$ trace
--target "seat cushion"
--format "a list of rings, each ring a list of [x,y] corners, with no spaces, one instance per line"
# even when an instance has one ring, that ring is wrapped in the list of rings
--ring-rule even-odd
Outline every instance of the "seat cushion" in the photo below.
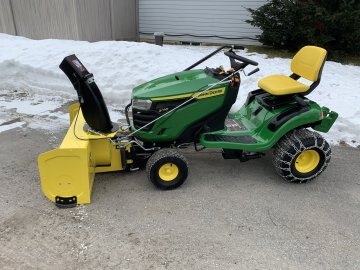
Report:
[[[286,95],[306,92],[309,88],[310,87],[297,81],[287,76],[283,75],[271,75],[259,80],[258,85],[260,88],[273,95]]]

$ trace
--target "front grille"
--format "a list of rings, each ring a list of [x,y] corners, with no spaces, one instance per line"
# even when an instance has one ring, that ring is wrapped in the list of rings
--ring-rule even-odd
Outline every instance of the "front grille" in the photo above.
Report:
[[[141,128],[157,118],[157,117],[161,116],[159,115],[161,114],[153,110],[141,110],[133,108],[132,115],[133,113],[133,123],[135,128],[137,129]],[[150,125],[142,129],[142,130],[147,131],[151,130],[151,129],[155,123],[155,122]]]

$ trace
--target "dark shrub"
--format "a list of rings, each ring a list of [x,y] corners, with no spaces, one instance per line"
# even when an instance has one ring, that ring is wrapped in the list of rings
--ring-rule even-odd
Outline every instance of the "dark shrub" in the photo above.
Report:
[[[307,44],[317,45],[325,48],[330,52],[340,51],[358,54],[360,50],[360,0],[295,0],[272,0],[258,9],[249,9],[253,19],[246,21],[254,26],[258,27],[263,31],[259,38],[264,45],[269,45],[278,48],[283,48],[291,50],[296,50]]]

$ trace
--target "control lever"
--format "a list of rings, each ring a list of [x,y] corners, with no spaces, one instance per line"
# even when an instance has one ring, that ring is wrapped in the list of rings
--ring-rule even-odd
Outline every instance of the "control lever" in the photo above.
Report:
[[[253,70],[249,73],[245,75],[248,76],[250,76],[258,72],[259,71],[261,70],[258,68],[257,68]]]

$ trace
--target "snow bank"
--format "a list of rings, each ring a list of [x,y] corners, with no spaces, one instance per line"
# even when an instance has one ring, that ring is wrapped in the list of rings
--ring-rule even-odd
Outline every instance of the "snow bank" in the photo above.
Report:
[[[75,92],[70,83],[58,66],[64,57],[75,53],[93,75],[106,100],[112,109],[112,114],[121,119],[119,112],[130,99],[131,89],[139,84],[163,75],[182,70],[215,49],[214,47],[199,47],[166,45],[161,47],[145,43],[107,41],[92,43],[79,41],[59,40],[31,40],[26,38],[0,34],[0,93],[9,97],[11,91],[18,90],[29,92],[32,98],[32,102],[24,100],[18,103],[0,97],[0,106],[3,110],[16,106],[19,114],[22,106],[28,113],[50,115],[53,111],[45,106],[59,104],[52,102],[43,102],[33,105],[39,99],[56,100],[56,96],[63,102],[76,98]],[[345,65],[333,62],[327,62],[323,71],[322,81],[318,88],[308,97],[338,112],[340,116],[332,130],[325,136],[334,144],[344,141],[353,146],[360,145],[360,110],[359,103],[360,67]],[[257,88],[257,81],[264,76],[276,73],[289,74],[290,59],[269,58],[265,55],[242,51],[242,55],[259,62],[260,72],[250,77],[243,76],[238,100],[233,109],[238,109],[245,99],[248,92]],[[201,68],[207,66],[215,67],[221,65],[228,67],[230,62],[224,54],[220,54],[199,66]]]

